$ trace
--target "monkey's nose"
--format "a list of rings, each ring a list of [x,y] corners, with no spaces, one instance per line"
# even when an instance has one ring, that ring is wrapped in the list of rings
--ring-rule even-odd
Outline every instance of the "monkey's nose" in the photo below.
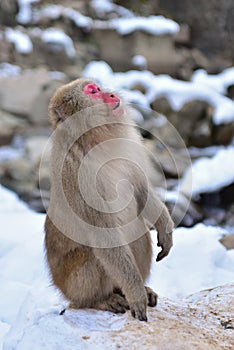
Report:
[[[104,102],[108,104],[112,109],[114,109],[118,108],[119,104],[120,104],[120,100],[115,94],[111,93],[105,93],[103,97]]]
[[[111,93],[105,93],[104,96],[104,102],[107,103],[113,103],[111,102],[116,103],[120,101],[120,100],[115,94]]]

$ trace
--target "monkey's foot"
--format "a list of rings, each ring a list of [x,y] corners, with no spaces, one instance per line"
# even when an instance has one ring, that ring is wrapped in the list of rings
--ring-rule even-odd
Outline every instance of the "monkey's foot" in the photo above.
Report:
[[[157,305],[157,301],[158,295],[149,287],[145,286],[146,292],[147,292],[148,302],[148,306],[153,307]]]
[[[129,310],[129,306],[128,303],[124,297],[118,294],[113,293],[105,300],[101,302],[96,303],[93,307],[94,308],[105,311],[110,311],[114,313],[125,313],[128,308]]]

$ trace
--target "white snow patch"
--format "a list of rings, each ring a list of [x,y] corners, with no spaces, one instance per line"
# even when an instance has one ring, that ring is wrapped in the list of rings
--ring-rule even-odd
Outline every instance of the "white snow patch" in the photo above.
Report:
[[[64,16],[71,19],[78,27],[83,28],[90,29],[92,25],[93,21],[91,18],[83,15],[77,11],[73,9],[67,8],[65,8],[64,11]]]
[[[92,0],[91,2],[91,6],[95,9],[96,13],[100,16],[114,12],[118,14],[119,16],[124,17],[132,17],[134,16],[133,12],[132,12],[126,8],[115,4],[110,0]]]
[[[147,59],[142,55],[135,55],[132,59],[132,63],[136,66],[142,69],[144,68],[145,70],[147,66]]]
[[[227,92],[227,88],[232,85],[234,84],[234,67],[233,67],[225,69],[222,73],[215,75],[209,75],[205,70],[201,69],[195,71],[193,75],[191,80],[194,82],[209,86],[211,88],[222,94],[224,94]]]
[[[86,77],[94,78],[102,84],[118,90],[125,89],[129,90],[139,84],[146,90],[146,94],[142,96],[141,101],[145,99],[145,105],[150,105],[156,98],[163,97],[167,98],[172,108],[176,111],[180,110],[184,104],[190,101],[197,100],[205,101],[211,105],[214,109],[213,120],[214,124],[218,125],[224,123],[229,123],[234,121],[234,101],[222,95],[210,87],[202,83],[179,81],[167,75],[155,75],[151,72],[146,70],[142,71],[137,71],[133,70],[125,73],[120,72],[114,73],[108,64],[102,61],[93,61],[88,64],[83,71],[83,75]],[[135,90],[130,93],[136,94]]]
[[[120,35],[126,35],[131,33],[137,30],[141,30],[154,35],[159,35],[174,34],[178,32],[180,28],[178,24],[174,21],[166,18],[162,16],[151,16],[147,17],[136,16],[128,18],[118,18],[112,19],[108,21],[94,21],[94,28],[103,29],[114,28]]]
[[[28,35],[22,32],[18,29],[7,28],[5,32],[6,40],[14,44],[17,51],[22,54],[29,54],[33,49],[33,45]]]
[[[228,283],[234,281],[234,272],[233,268],[234,264],[234,250],[227,251],[223,245],[218,241],[226,231],[218,227],[213,227],[199,224],[192,228],[177,228],[173,234],[174,240],[174,245],[168,257],[157,264],[153,260],[150,278],[148,284],[153,288],[161,295],[174,299],[183,297],[192,293],[205,289]],[[156,243],[156,232],[151,233],[155,246],[153,250],[155,252],[157,250]]]
[[[61,45],[64,49],[68,56],[72,58],[75,57],[76,53],[72,39],[61,30],[59,29],[53,28],[49,28],[41,32],[41,40],[47,43],[51,43]]]
[[[48,5],[39,10],[35,13],[33,21],[36,23],[40,21],[41,19],[48,18],[54,20],[59,19],[60,17],[64,18],[68,18],[73,21],[75,25],[81,28],[90,29],[92,25],[93,21],[91,18],[83,15],[79,12],[71,8],[68,8],[61,5]]]
[[[11,161],[20,157],[21,156],[23,156],[23,151],[21,149],[17,149],[11,146],[1,146],[0,149],[0,161],[2,162],[7,161]]]
[[[3,78],[5,78],[9,76],[16,76],[20,75],[21,71],[21,68],[18,66],[10,64],[6,62],[0,64],[0,79]]]
[[[185,173],[181,181],[180,186],[180,190],[184,193],[190,194],[191,190],[191,174],[192,176],[192,196],[194,197],[202,193],[213,192],[219,190],[219,189],[229,185],[234,182],[234,147],[231,146],[226,148],[222,148],[211,158],[204,157],[199,159],[195,161],[189,169]]]
[[[18,0],[19,10],[19,11],[16,17],[19,23],[25,24],[29,23],[32,19],[32,12],[31,5],[32,3],[36,3],[40,1],[41,0]]]

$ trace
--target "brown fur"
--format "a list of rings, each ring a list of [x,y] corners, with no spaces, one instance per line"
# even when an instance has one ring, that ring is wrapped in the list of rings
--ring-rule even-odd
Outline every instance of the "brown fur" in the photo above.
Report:
[[[139,213],[144,205],[145,191],[145,182],[138,177],[137,172],[133,165],[122,160],[110,160],[97,176],[97,187],[105,201],[114,199],[116,195],[116,184],[119,179],[127,179],[134,187],[134,196],[128,208],[113,214],[99,211],[86,203],[82,195],[79,181],[77,181],[77,174],[83,159],[92,149],[96,145],[109,140],[121,138],[131,139],[141,145],[141,141],[133,125],[124,125],[120,123],[128,121],[128,108],[124,107],[125,112],[122,116],[117,118],[101,100],[96,101],[83,94],[83,87],[92,81],[85,79],[78,79],[71,83],[59,88],[51,100],[49,107],[49,116],[53,127],[56,131],[53,142],[51,161],[51,199],[45,225],[46,235],[45,239],[46,255],[53,282],[71,302],[73,307],[88,307],[115,312],[123,312],[130,307],[132,315],[140,320],[147,320],[146,313],[146,305],[155,306],[157,301],[157,295],[149,288],[143,285],[149,274],[152,255],[151,238],[144,220],[139,221],[142,226],[142,231],[140,236],[127,242],[122,226],[126,224]],[[172,245],[172,235],[173,223],[165,206],[150,188],[150,194],[153,205],[151,211],[160,210],[161,214],[153,224],[158,232],[158,243],[162,248],[158,260],[167,255]],[[95,227],[103,227],[108,230],[115,226],[114,235],[106,234],[103,246],[95,248],[99,244],[98,235],[94,232],[85,232],[71,219],[64,212],[60,207],[60,191],[57,180],[60,158],[64,150],[66,154],[62,168],[62,181],[64,194],[72,210],[75,214]],[[130,157],[134,157],[136,164],[140,164],[147,171],[148,163],[143,151],[135,152],[131,146],[123,151]],[[69,146],[70,136],[83,128],[87,123],[91,123],[92,128]],[[107,121],[106,125],[98,126],[93,115],[98,109],[102,118]],[[82,179],[89,195],[90,186],[89,177],[94,169],[88,169],[86,178]],[[82,112],[74,118],[71,125],[61,127],[63,121],[78,112]],[[76,237],[78,233],[87,238],[87,245],[80,244]],[[119,146],[110,150],[113,154],[113,159]],[[94,157],[91,167],[96,165]],[[130,235],[137,231],[139,225]],[[115,122],[109,124],[109,119]],[[63,226],[63,231],[57,223]]]

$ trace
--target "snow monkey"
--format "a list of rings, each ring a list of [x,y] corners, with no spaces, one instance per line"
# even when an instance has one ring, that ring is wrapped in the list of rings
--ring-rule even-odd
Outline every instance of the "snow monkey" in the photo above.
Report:
[[[152,307],[157,304],[157,294],[144,284],[150,272],[152,250],[149,229],[153,227],[157,230],[158,245],[161,249],[156,260],[160,260],[168,254],[172,245],[173,223],[166,207],[149,184],[147,177],[150,167],[144,146],[134,124],[129,117],[131,110],[117,95],[100,87],[90,79],[81,78],[59,88],[51,99],[49,106],[49,117],[54,130],[51,154],[51,196],[45,224],[45,244],[47,261],[54,284],[70,302],[73,308],[93,308],[110,311],[114,313],[123,313],[130,308],[132,316],[141,321],[147,321],[147,305]]]

